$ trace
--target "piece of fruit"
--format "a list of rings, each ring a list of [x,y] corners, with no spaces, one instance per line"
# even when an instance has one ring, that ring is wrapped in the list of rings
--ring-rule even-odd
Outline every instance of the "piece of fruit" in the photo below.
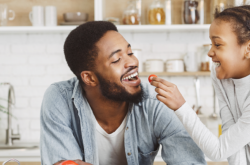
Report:
[[[151,83],[152,80],[149,78],[154,77],[158,77],[156,75],[152,74],[148,77],[148,81]]]
[[[63,165],[78,165],[78,164],[71,160],[67,160],[65,161],[64,161],[60,164]]]

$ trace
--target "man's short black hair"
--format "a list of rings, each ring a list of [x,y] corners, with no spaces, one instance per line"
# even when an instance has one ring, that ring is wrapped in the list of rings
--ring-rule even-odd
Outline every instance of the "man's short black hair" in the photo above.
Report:
[[[98,49],[95,44],[101,39],[106,32],[111,30],[115,31],[119,32],[118,31],[115,25],[110,22],[104,21],[92,21],[81,25],[76,28],[77,29],[72,30],[66,39],[64,46],[64,52],[66,60],[72,72],[76,75],[80,82],[84,84],[82,81],[81,76],[81,72],[86,70],[93,71],[95,66],[95,60],[98,54]]]

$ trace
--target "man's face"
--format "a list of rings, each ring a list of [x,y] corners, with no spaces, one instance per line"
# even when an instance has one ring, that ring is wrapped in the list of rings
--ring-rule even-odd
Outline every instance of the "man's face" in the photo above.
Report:
[[[121,34],[115,31],[108,31],[96,44],[99,50],[98,52],[98,56],[96,60],[96,69],[95,73],[99,81],[100,89],[103,95],[109,99],[116,101],[122,101],[138,103],[142,98],[142,89],[140,85],[141,82],[138,76],[138,59],[133,55],[130,44],[125,40]]]

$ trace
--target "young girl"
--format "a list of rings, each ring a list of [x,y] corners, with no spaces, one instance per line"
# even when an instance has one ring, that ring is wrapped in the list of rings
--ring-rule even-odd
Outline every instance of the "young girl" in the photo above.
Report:
[[[219,102],[220,110],[220,114],[222,121],[222,129],[223,133],[219,139],[204,126],[191,107],[187,104],[176,86],[173,84],[157,77],[153,77],[151,84],[156,87],[157,99],[162,102],[170,108],[174,110],[176,114],[190,135],[199,147],[202,149],[206,156],[215,161],[216,161],[228,158],[229,164],[232,165],[250,165],[250,5],[237,7],[229,8],[220,13],[216,12],[215,14],[215,18],[210,27],[210,38],[212,42],[211,50],[208,52],[208,56],[211,57],[215,65],[212,70],[211,75],[213,83]]]

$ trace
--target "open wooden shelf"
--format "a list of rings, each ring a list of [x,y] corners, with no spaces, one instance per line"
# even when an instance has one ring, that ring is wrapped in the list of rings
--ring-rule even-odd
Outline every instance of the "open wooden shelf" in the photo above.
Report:
[[[140,71],[139,76],[144,77],[146,77],[150,75],[150,74],[154,74],[158,76],[210,76],[210,73],[212,72],[204,71],[200,71],[198,72],[157,72],[159,73],[155,72],[141,72]]]
[[[179,24],[181,25],[117,25],[118,31],[121,32],[159,32],[182,31],[207,31],[209,30],[210,24],[200,25],[183,25]],[[24,26],[2,26],[4,27],[0,27],[0,33],[68,33],[77,27],[78,26],[65,26],[45,27],[47,26],[42,27]]]

